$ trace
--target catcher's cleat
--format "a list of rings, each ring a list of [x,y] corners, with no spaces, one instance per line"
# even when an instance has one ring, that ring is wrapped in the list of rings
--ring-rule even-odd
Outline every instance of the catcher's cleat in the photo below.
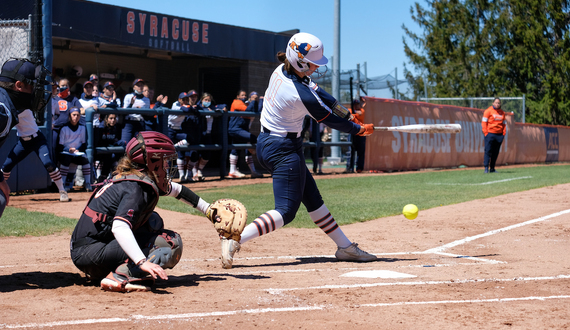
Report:
[[[255,171],[251,173],[251,178],[263,178],[263,174]]]
[[[60,202],[69,202],[69,197],[67,191],[63,190],[62,190],[58,193],[60,193]]]
[[[102,279],[100,284],[102,289],[106,291],[121,292],[150,291],[153,284],[154,286],[154,278],[149,274],[141,270],[136,266],[125,263],[118,267],[115,272],[110,272],[106,278]],[[134,276],[133,272],[138,274]]]
[[[342,261],[368,262],[372,261],[376,261],[378,258],[374,255],[368,253],[364,251],[359,248],[357,243],[352,243],[351,245],[345,248],[338,248],[335,254],[337,260]]]
[[[225,269],[231,269],[233,264],[233,257],[235,253],[239,251],[241,246],[240,243],[232,239],[228,239],[224,237],[221,240],[222,253],[221,257],[222,263],[222,267]]]
[[[228,177],[231,178],[241,178],[245,177],[245,174],[242,173],[236,170],[235,172],[232,172],[228,174]]]

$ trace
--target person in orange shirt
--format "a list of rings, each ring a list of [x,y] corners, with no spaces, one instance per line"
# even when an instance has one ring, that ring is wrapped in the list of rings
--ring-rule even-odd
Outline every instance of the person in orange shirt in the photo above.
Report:
[[[485,137],[484,167],[485,167],[484,173],[496,173],[495,164],[499,154],[500,148],[506,133],[506,114],[501,108],[501,101],[499,98],[495,98],[492,106],[486,109],[483,115],[482,122],[482,130]]]
[[[250,143],[254,146],[257,142],[257,135],[249,133],[250,119],[249,117],[233,116],[229,118],[228,134],[232,143]],[[257,112],[257,100],[246,105],[247,95],[244,90],[240,90],[231,105],[230,111],[234,111]],[[229,157],[230,167],[229,178],[242,178],[246,176],[238,170],[239,151],[235,149],[232,149]],[[251,178],[262,178],[263,174],[258,172],[255,167],[252,150],[255,151],[255,149],[246,149],[245,158],[247,164],[251,171]]]

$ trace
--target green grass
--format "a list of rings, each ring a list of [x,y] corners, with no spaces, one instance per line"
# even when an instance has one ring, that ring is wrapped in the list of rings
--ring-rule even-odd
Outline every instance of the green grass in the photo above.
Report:
[[[417,205],[420,211],[435,207],[463,202],[570,182],[570,165],[554,165],[514,168],[499,168],[499,174],[484,174],[482,170],[424,171],[392,175],[370,176],[355,176],[340,178],[317,179],[317,183],[326,204],[339,224],[347,224],[401,214],[403,206],[410,203]],[[46,235],[63,231],[71,233],[78,219],[63,218],[41,212],[30,212],[15,208],[7,207],[0,221],[0,236]],[[248,208],[249,223],[261,214],[274,207],[272,184],[268,183],[202,190],[197,193],[208,202],[221,198],[234,198],[239,200]],[[173,198],[161,198],[158,207],[179,212],[201,215],[197,210]],[[305,208],[302,204],[296,218],[289,226],[301,228],[314,228]]]
[[[61,217],[48,213],[29,211],[12,207],[6,207],[2,216],[0,219],[0,236],[24,236],[28,235],[35,236],[43,236],[61,232],[71,233],[78,220],[65,217]]]
[[[339,224],[347,224],[401,214],[403,208],[407,203],[416,204],[420,210],[485,198],[521,191],[570,182],[570,165],[544,166],[499,169],[499,173],[485,175],[482,170],[432,171],[425,171],[393,175],[375,176],[367,176],[317,180],[317,184],[327,206]],[[248,208],[249,223],[259,215],[274,207],[272,184],[258,184],[249,186],[239,186],[206,190],[197,193],[204,199],[210,202],[219,198],[234,198],[240,200]],[[166,209],[199,215],[200,213],[189,206],[172,199],[162,198],[157,206]],[[314,228],[305,208],[302,204],[296,218],[289,226],[301,228]],[[503,182],[492,182],[506,180]]]

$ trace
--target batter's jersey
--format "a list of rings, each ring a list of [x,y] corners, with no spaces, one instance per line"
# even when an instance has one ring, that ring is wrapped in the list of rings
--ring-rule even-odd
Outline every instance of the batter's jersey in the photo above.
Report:
[[[93,197],[88,204],[89,208],[96,212],[108,216],[104,222],[95,222],[90,218],[82,215],[74,231],[72,239],[76,241],[81,238],[86,237],[91,237],[100,241],[110,241],[114,239],[111,229],[113,221],[117,219],[124,221],[130,226],[132,230],[136,230],[148,220],[149,206],[154,209],[158,196],[156,192],[151,185],[142,182],[127,180],[120,180],[122,181],[109,182],[95,192]]]
[[[357,134],[360,130],[360,126],[354,123],[333,114],[331,109],[337,104],[337,100],[321,88],[308,77],[301,78],[294,74],[290,74],[284,70],[284,65],[282,64],[275,69],[272,75],[267,89],[265,95],[260,121],[262,126],[273,132],[283,134],[302,131],[305,116],[309,115],[319,122],[322,122],[328,126],[343,132],[353,134]]]

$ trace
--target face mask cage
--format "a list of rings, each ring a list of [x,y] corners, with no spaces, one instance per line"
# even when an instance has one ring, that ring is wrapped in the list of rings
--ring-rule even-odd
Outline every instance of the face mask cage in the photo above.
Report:
[[[164,170],[166,174],[165,180],[170,183],[176,173],[177,169],[176,163],[177,157],[176,153],[173,154],[165,157],[164,158]]]

